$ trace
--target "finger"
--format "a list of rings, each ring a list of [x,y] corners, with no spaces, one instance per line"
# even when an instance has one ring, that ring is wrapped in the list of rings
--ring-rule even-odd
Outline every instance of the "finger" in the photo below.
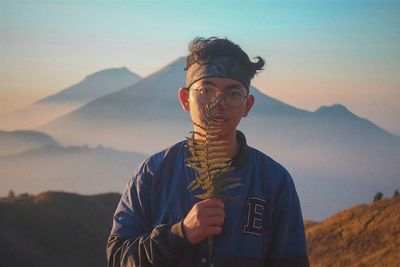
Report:
[[[216,198],[211,198],[213,199],[207,199],[202,201],[197,204],[204,207],[219,207],[223,208],[224,207],[224,203],[220,200]]]
[[[205,214],[207,217],[214,216],[220,216],[225,217],[225,213],[223,208],[217,207],[218,208],[213,207],[211,208],[205,208],[204,210]]]
[[[208,232],[207,236],[215,235],[219,235],[222,231],[222,227],[218,226],[209,226],[207,229],[207,234]]]
[[[208,226],[219,226],[223,225],[224,221],[224,217],[209,217],[206,222]]]

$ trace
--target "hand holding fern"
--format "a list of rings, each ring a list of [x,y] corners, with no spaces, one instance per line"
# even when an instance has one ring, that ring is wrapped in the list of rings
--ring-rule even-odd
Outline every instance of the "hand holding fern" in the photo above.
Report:
[[[186,238],[190,243],[194,245],[199,243],[208,237],[214,235],[220,234],[222,230],[222,226],[224,222],[225,215],[224,208],[224,203],[218,199],[214,198],[204,200],[195,204],[185,218],[183,222],[183,230]]]

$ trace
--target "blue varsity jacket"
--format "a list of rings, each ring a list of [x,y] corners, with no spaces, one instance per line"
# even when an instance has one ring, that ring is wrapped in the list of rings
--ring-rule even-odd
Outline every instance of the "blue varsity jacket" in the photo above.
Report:
[[[183,141],[150,157],[138,167],[123,193],[113,218],[113,225],[107,247],[108,266],[207,266],[208,253],[207,240],[197,245],[189,244],[183,234],[182,221],[195,203],[201,201],[194,196],[201,191],[190,191],[186,188],[195,178],[195,172],[185,165],[189,152],[185,145],[187,141]],[[221,234],[214,237],[214,255],[216,267],[253,266],[308,266],[308,260],[302,215],[298,197],[291,176],[284,167],[263,153],[247,145],[244,135],[238,131],[237,136],[241,149],[233,159],[234,170],[232,176],[241,177],[244,185],[232,189],[227,193],[240,197],[240,202],[233,201],[225,203],[225,219]]]

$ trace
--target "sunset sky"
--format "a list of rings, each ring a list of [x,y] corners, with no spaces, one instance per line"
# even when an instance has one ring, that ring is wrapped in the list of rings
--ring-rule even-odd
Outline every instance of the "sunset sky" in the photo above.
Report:
[[[241,46],[251,57],[260,56],[267,60],[267,68],[254,80],[254,85],[268,95],[300,108],[312,111],[323,105],[342,103],[356,114],[372,121],[400,136],[400,1],[356,1],[300,1],[88,1],[43,0],[39,1],[0,0],[0,113],[10,112],[80,81],[87,75],[106,68],[126,66],[132,71],[142,76],[146,76],[181,56],[187,55],[187,43],[196,36],[212,36],[227,37]]]

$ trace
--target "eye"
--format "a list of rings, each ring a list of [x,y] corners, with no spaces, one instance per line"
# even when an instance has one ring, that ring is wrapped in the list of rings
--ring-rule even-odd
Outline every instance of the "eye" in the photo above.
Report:
[[[215,91],[214,88],[206,86],[199,88],[199,93],[203,95],[213,95],[214,91]]]
[[[244,96],[244,94],[241,90],[233,89],[232,90],[228,90],[226,93],[227,96],[231,98],[239,98]]]

